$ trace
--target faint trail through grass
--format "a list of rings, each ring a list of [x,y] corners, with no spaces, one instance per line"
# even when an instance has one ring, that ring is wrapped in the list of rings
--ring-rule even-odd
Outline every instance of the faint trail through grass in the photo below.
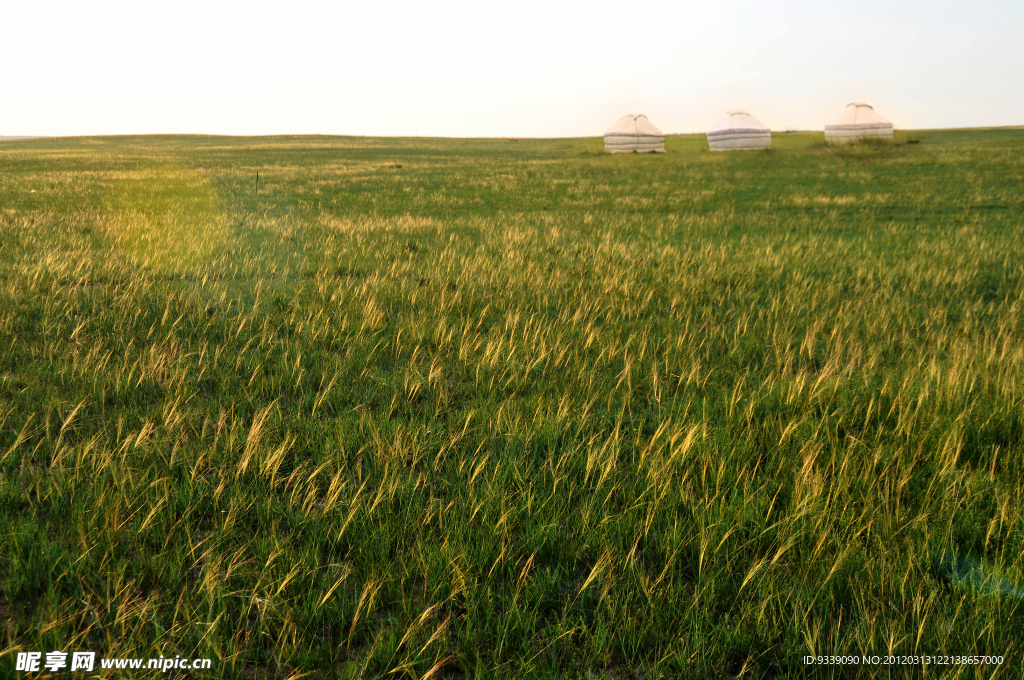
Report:
[[[230,234],[229,246],[223,259],[216,264],[221,280],[226,282],[228,292],[243,302],[253,302],[257,290],[282,292],[290,289],[309,267],[309,255],[306,234],[307,225],[296,206],[275,185],[264,182],[257,194],[254,184],[242,171],[214,174],[211,181],[222,197]]]

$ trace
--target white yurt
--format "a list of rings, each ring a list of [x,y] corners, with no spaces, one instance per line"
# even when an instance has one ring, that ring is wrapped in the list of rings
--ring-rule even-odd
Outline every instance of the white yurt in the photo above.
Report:
[[[862,102],[853,102],[847,106],[842,117],[834,123],[825,126],[825,142],[838,143],[867,138],[879,138],[892,140],[894,136],[892,123],[874,110],[872,106]]]
[[[706,132],[710,150],[715,151],[762,149],[771,147],[771,132],[769,128],[744,110],[734,110],[728,112],[716,121],[712,127]]]
[[[604,134],[605,151],[612,153],[665,153],[664,134],[648,120],[644,114],[628,114],[622,118]]]

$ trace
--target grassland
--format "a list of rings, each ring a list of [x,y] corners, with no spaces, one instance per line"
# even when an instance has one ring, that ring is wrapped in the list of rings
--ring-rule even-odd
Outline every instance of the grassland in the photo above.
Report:
[[[606,156],[599,140],[476,140],[164,137],[29,140],[0,142],[0,673],[14,677],[14,651],[93,650],[105,656],[212,657],[215,678],[434,678],[1021,677],[1024,606],[1019,598],[949,580],[940,558],[953,550],[1007,580],[1024,585],[1024,130],[901,133],[895,145],[829,150],[815,134],[780,134],[773,151],[712,155],[698,137],[670,137],[665,156]],[[1001,667],[805,667],[801,655],[988,654],[1004,656]]]

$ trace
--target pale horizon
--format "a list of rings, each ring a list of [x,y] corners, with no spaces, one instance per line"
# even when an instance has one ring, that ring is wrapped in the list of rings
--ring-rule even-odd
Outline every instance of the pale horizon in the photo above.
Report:
[[[700,134],[727,109],[745,108],[775,131],[823,129],[852,101],[866,101],[901,129],[1008,127],[1024,125],[1024,43],[1024,6],[989,0],[965,10],[952,2],[935,3],[844,1],[821,7],[806,0],[705,4],[655,2],[631,10],[617,3],[576,4],[530,0],[511,9],[452,0],[428,6],[396,0],[367,7],[308,0],[282,5],[268,1],[204,3],[192,0],[165,7],[110,0],[90,7],[62,0],[15,4],[3,14],[12,30],[0,47],[0,59],[10,65],[0,90],[0,137],[183,134],[250,136],[323,134],[364,137],[559,138],[599,136],[626,112],[642,112],[666,134]]]

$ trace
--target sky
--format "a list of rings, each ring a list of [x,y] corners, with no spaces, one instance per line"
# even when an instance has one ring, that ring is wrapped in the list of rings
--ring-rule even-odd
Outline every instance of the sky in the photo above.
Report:
[[[517,2],[376,0],[358,2],[318,0],[184,0],[157,2],[114,0],[7,0],[1,8],[0,135],[79,135],[164,133],[499,137],[567,137],[600,135],[626,112],[642,112],[666,133],[703,132],[726,110],[744,108],[774,129],[818,129],[840,116],[847,102],[866,101],[901,129],[1023,125],[1024,116],[1024,1],[982,0],[975,2],[885,0],[661,1],[638,2],[523,0]]]

